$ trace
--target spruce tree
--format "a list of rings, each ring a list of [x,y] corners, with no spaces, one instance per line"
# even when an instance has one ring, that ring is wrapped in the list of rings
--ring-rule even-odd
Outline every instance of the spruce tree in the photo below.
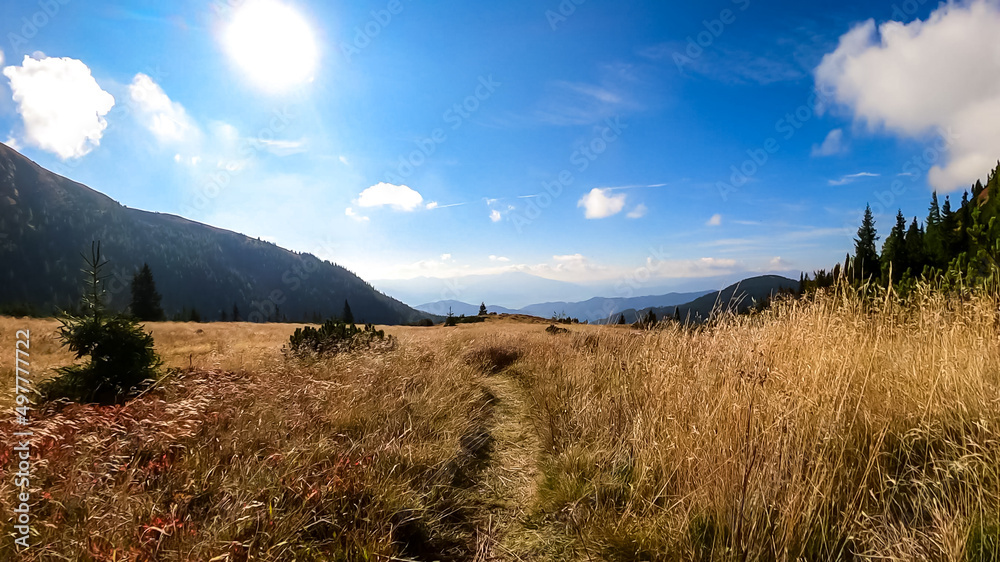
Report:
[[[355,322],[354,316],[347,300],[345,299],[344,307],[342,317],[344,324],[354,324]]]
[[[946,264],[952,260],[956,255],[962,251],[960,241],[958,234],[959,226],[959,217],[957,213],[953,212],[950,202],[950,198],[946,196],[945,202],[942,208],[941,225],[942,223],[942,236],[944,255],[944,263]]]
[[[906,233],[904,245],[907,257],[907,268],[911,273],[913,277],[917,277],[921,274],[926,263],[924,252],[924,233],[918,224],[915,216],[912,222]]]
[[[155,282],[148,264],[144,264],[140,271],[134,275],[131,285],[131,302],[130,307],[132,315],[140,321],[159,321],[164,319],[165,315],[161,305],[161,296],[156,290]]]
[[[855,240],[854,279],[859,280],[870,279],[877,273],[881,272],[876,244],[878,238],[873,215],[869,204],[866,208],[862,224],[858,231],[858,236]]]
[[[940,207],[936,192],[934,192],[932,198],[925,227],[924,246],[924,256],[926,260],[926,265],[931,265],[935,267],[944,267],[946,264],[946,253],[944,229]]]
[[[958,229],[957,242],[961,252],[967,252],[969,249],[969,242],[968,229],[971,223],[971,206],[969,198],[969,192],[965,191],[962,198],[961,207],[958,213]]]
[[[906,222],[901,210],[897,212],[896,223],[884,244],[881,259],[882,273],[884,282],[890,281],[894,283],[898,282],[907,268],[907,258],[905,248]]]
[[[82,315],[64,314],[60,319],[59,339],[77,358],[90,357],[86,363],[57,368],[58,375],[43,382],[39,389],[44,399],[67,398],[74,401],[110,403],[127,399],[135,390],[146,382],[157,377],[161,361],[155,350],[152,335],[145,332],[135,319],[127,315],[110,313],[105,308],[105,293],[104,286],[107,276],[101,273],[108,262],[102,259],[99,242],[93,242],[91,258],[84,257],[87,267],[87,288],[81,301]]]
[[[997,166],[989,175],[986,188],[988,192],[988,198],[992,201],[996,199],[1000,194],[1000,161],[998,161]]]

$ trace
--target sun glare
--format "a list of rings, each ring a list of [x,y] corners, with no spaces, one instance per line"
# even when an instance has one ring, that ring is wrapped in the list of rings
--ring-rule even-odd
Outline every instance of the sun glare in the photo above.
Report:
[[[269,91],[281,91],[312,80],[318,57],[317,48],[313,32],[307,21],[294,8],[276,0],[250,0],[236,12],[224,33],[224,42],[227,52],[255,84]]]

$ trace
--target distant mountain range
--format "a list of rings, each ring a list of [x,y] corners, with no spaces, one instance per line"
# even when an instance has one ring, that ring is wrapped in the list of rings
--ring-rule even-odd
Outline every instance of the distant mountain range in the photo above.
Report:
[[[543,301],[571,301],[587,299],[600,292],[595,288],[540,277],[522,272],[513,271],[492,275],[471,275],[446,279],[424,277],[402,280],[372,280],[373,286],[407,303],[425,303],[432,304],[444,301],[452,301],[464,303],[475,303],[477,313],[479,304],[485,299],[512,309]]]
[[[50,314],[56,307],[67,308],[78,302],[81,286],[82,253],[89,253],[92,241],[102,241],[102,251],[109,261],[107,286],[111,306],[121,310],[129,303],[129,284],[133,275],[144,262],[150,265],[168,317],[185,309],[196,309],[204,320],[231,319],[236,308],[241,319],[304,321],[341,315],[347,300],[357,321],[385,324],[410,323],[429,316],[379,292],[346,269],[311,255],[292,252],[270,243],[175,216],[125,208],[103,194],[44,169],[7,146],[0,144],[0,283],[0,305]]]
[[[478,315],[480,306],[455,300],[446,300],[423,304],[415,307],[416,309],[430,314],[447,316],[450,313],[456,316],[473,316]],[[493,306],[487,305],[488,311],[500,314],[519,314],[519,311],[498,306]]]
[[[667,307],[687,303],[712,292],[707,290],[685,293],[672,293],[661,295],[624,298],[608,298],[598,297],[578,302],[567,302],[561,301],[533,304],[517,309],[510,309],[499,306],[487,305],[488,311],[503,314],[523,314],[546,318],[561,316],[592,322],[604,320],[628,310],[645,309],[652,307]],[[415,306],[416,309],[433,314],[445,315],[451,310],[453,314],[470,316],[478,314],[480,305],[475,305],[456,300],[446,300]]]
[[[800,281],[773,275],[766,275],[743,280],[722,290],[709,293],[690,302],[674,306],[656,307],[648,307],[641,309],[632,309],[621,311],[627,323],[632,323],[649,314],[650,309],[660,318],[676,316],[677,310],[682,319],[694,322],[702,322],[710,318],[715,309],[727,310],[737,313],[743,313],[760,303],[785,291],[799,291]],[[609,320],[613,322],[618,321],[618,314]]]

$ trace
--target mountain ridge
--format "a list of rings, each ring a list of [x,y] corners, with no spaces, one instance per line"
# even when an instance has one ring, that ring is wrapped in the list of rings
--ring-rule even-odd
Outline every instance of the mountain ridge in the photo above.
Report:
[[[681,320],[696,322],[703,322],[709,319],[714,311],[718,309],[729,310],[736,313],[743,313],[764,300],[786,291],[800,291],[800,281],[776,275],[763,275],[744,279],[721,290],[708,293],[690,302],[666,307],[651,307],[639,310],[633,309],[622,311],[620,315],[625,317],[625,323],[633,323],[645,317],[651,310],[659,319],[675,316],[679,308]]]
[[[7,267],[0,289],[0,304],[21,306],[47,313],[75,306],[79,297],[81,257],[91,240],[100,240],[111,270],[108,286],[110,306],[122,310],[128,303],[128,285],[134,272],[145,262],[151,267],[168,316],[196,308],[203,318],[212,320],[230,317],[258,321],[310,321],[340,315],[347,300],[359,321],[387,324],[411,323],[429,316],[384,294],[345,268],[307,253],[283,249],[274,244],[172,214],[127,208],[99,191],[49,171],[0,142],[0,259]]]
[[[654,295],[635,297],[593,297],[589,299],[575,302],[557,301],[532,304],[516,309],[487,304],[488,311],[509,314],[521,314],[546,318],[556,315],[592,322],[608,319],[612,315],[637,307],[646,308],[653,306],[661,307],[685,304],[714,291],[708,290],[689,292],[673,292],[661,295]],[[456,300],[444,300],[414,306],[418,310],[434,314],[447,314],[450,307],[455,315],[463,314],[468,315],[478,314],[479,306]]]

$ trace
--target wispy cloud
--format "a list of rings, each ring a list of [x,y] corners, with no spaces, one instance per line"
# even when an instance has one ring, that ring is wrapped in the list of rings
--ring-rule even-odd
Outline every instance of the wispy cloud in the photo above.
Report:
[[[282,157],[302,153],[307,151],[308,147],[307,143],[305,139],[295,140],[285,140],[257,139],[265,148],[269,152],[277,156]]]
[[[370,220],[370,217],[360,215],[350,207],[345,209],[345,215],[359,222],[366,222]]]
[[[159,85],[148,75],[139,72],[134,78],[128,89],[131,102],[144,126],[161,142],[192,142],[192,136],[198,134],[198,129],[181,104],[170,99]]]
[[[649,47],[639,51],[639,55],[651,61],[676,67],[684,74],[696,74],[709,79],[730,84],[752,84],[765,85],[782,82],[797,81],[807,78],[809,74],[797,61],[787,61],[783,56],[768,52],[759,53],[725,48],[715,46],[704,50],[698,57],[691,57],[687,55],[688,44],[684,42],[669,42]]]
[[[698,244],[699,247],[713,248],[722,253],[731,253],[736,252],[744,254],[751,250],[771,250],[784,251],[796,247],[812,246],[814,240],[829,238],[838,238],[852,235],[852,230],[847,227],[827,227],[825,228],[798,228],[777,232],[764,236],[758,236],[731,238],[704,241]]]
[[[655,188],[666,187],[670,184],[664,183],[658,184],[641,184],[635,185],[613,186],[608,186],[600,187],[597,189],[608,190],[621,190],[638,189]]]
[[[722,214],[714,214],[705,224],[712,227],[720,226],[722,223]]]
[[[442,209],[463,206],[469,204],[464,202],[459,203],[445,204],[443,205],[435,201],[433,201],[426,204],[426,209],[429,210]]]
[[[829,185],[834,186],[840,186],[848,184],[863,178],[880,177],[879,173],[861,172],[859,173],[846,175],[836,180],[829,180]]]
[[[838,128],[833,130],[829,133],[821,144],[813,146],[811,153],[813,157],[822,157],[831,156],[843,153],[846,148],[844,144],[844,134],[843,129]]]
[[[584,97],[588,97],[607,104],[618,104],[622,102],[622,96],[604,87],[589,84],[558,81],[553,84],[579,94]]]
[[[548,279],[577,283],[584,282],[604,282],[618,280],[635,274],[636,268],[640,267],[649,274],[651,282],[727,275],[742,272],[755,272],[776,270],[771,257],[763,257],[747,263],[740,259],[709,256],[689,259],[656,259],[648,256],[644,262],[627,265],[611,265],[598,262],[580,253],[552,256],[550,260],[542,263],[515,263],[503,256],[491,255],[486,262],[478,266],[435,258],[393,267],[380,273],[379,277],[383,279],[412,279],[418,277],[429,277],[443,279],[459,279],[466,276],[496,275],[513,272],[521,272]]]
[[[636,219],[641,218],[647,214],[648,210],[647,206],[641,203],[633,208],[626,216],[630,219]]]
[[[598,68],[598,79],[588,82],[553,81],[548,84],[544,96],[532,116],[534,121],[557,126],[572,126],[593,124],[627,112],[643,110],[643,105],[636,100],[634,93],[638,84],[631,66],[626,64],[605,64]]]

